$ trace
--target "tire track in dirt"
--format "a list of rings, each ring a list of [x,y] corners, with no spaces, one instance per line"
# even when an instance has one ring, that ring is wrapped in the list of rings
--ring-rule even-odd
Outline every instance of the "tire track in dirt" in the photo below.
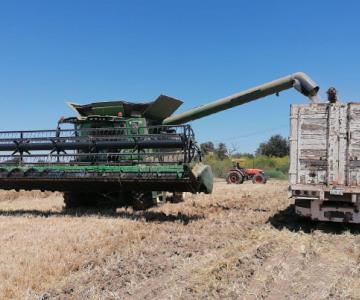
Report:
[[[88,295],[94,287],[92,281],[96,283],[96,289],[106,289],[110,295],[123,298],[140,299],[166,298],[170,295],[176,297],[194,297],[200,294],[187,284],[194,277],[194,281],[202,281],[202,277],[208,274],[198,274],[201,270],[213,268],[216,273],[218,268],[222,268],[223,261],[235,258],[234,265],[238,263],[239,255],[251,246],[255,247],[254,252],[258,251],[255,246],[248,243],[248,236],[253,229],[265,223],[267,216],[262,216],[251,221],[256,214],[263,215],[264,211],[255,211],[247,208],[241,209],[237,206],[224,209],[210,204],[211,212],[206,219],[190,223],[189,225],[180,227],[169,224],[155,225],[160,228],[158,232],[167,236],[162,242],[164,246],[160,253],[158,248],[144,253],[142,245],[135,247],[131,257],[109,258],[107,263],[91,272],[91,278],[85,274],[80,274],[67,280],[67,282],[78,282],[77,286],[66,283],[61,290],[49,290],[46,294],[56,298],[61,295],[68,293],[72,297]],[[229,253],[228,248],[239,249]],[[147,257],[139,263],[138,257]],[[253,270],[248,270],[244,276],[246,277]],[[234,228],[229,230],[228,225]],[[245,268],[243,263],[240,268]],[[137,268],[131,269],[131,265]],[[173,236],[168,233],[172,232]]]
[[[207,286],[210,280],[221,280],[226,277],[226,273],[230,268],[234,268],[234,272],[238,272],[239,277],[232,284],[238,285],[240,277],[242,285],[251,279],[254,274],[254,270],[258,267],[261,266],[271,253],[272,243],[259,246],[254,249],[247,255],[241,254],[241,250],[245,248],[249,249],[249,245],[245,245],[241,243],[234,243],[232,252],[215,249],[200,257],[194,260],[189,261],[185,264],[173,275],[165,274],[157,278],[153,278],[144,282],[132,293],[129,299],[169,299],[169,291],[171,291],[171,297],[187,299],[191,298],[196,299],[204,295],[204,291],[209,296],[216,297],[236,297],[240,287],[227,292],[224,288],[217,288],[214,286],[209,290]],[[201,287],[204,282],[205,286]]]
[[[345,288],[344,282],[348,282],[353,286],[360,286],[359,273],[359,266],[353,272],[349,272],[349,264],[357,262],[351,257],[342,257],[338,259],[339,255],[347,253],[348,247],[347,243],[341,244],[337,243],[338,238],[334,236],[327,236],[319,232],[312,234],[299,234],[292,232],[285,232],[286,238],[286,247],[284,244],[284,237],[278,240],[279,248],[274,251],[271,256],[254,275],[251,282],[247,287],[247,293],[244,299],[328,299],[359,299],[360,295],[360,289],[353,289]],[[328,246],[326,249],[323,248],[325,241]],[[333,238],[334,243],[331,243]]]
[[[11,291],[12,298],[77,299],[295,299],[360,299],[360,241],[359,230],[351,230],[344,226],[324,226],[300,221],[295,218],[287,196],[287,182],[270,182],[266,185],[245,184],[234,186],[217,182],[213,195],[189,195],[184,203],[173,205],[167,204],[144,213],[121,210],[113,214],[99,213],[67,215],[61,211],[62,201],[58,196],[41,199],[20,198],[13,201],[0,203],[2,228],[11,227],[11,231],[5,233],[1,239],[7,249],[0,254],[4,270],[19,281],[7,280],[0,274],[2,288]],[[31,268],[25,268],[18,260],[27,262]],[[32,276],[35,267],[40,276]],[[24,284],[15,286],[15,282],[24,282]]]

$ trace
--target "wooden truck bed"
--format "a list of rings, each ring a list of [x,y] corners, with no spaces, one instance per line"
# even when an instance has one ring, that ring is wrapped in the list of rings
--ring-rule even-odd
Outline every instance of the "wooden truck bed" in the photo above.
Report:
[[[347,189],[360,190],[360,103],[336,103],[334,104],[322,103],[320,104],[296,105],[291,105],[290,160],[290,169],[289,173],[291,185],[319,185],[324,189],[341,186]]]
[[[291,194],[295,201],[295,210],[297,214],[315,220],[360,223],[360,103],[319,103],[321,104],[291,105],[290,154],[290,166],[289,175]]]

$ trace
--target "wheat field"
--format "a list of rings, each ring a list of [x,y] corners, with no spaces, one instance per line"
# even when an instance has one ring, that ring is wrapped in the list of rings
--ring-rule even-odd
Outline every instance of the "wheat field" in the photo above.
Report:
[[[287,197],[287,181],[270,181],[265,185],[255,185],[248,183],[241,185],[228,185],[222,181],[217,181],[213,195],[186,195],[186,202],[178,204],[165,204],[145,212],[134,212],[130,209],[119,209],[115,212],[104,210],[84,210],[64,211],[62,195],[58,193],[0,191],[0,299],[220,299],[360,299],[360,230],[356,225],[348,226],[342,224],[314,223],[295,218],[291,202]]]

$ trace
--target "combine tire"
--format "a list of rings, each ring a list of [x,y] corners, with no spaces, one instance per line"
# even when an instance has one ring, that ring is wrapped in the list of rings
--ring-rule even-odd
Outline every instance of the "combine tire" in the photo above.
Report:
[[[244,180],[243,176],[240,173],[235,171],[231,171],[228,175],[226,180],[228,184],[242,184]]]
[[[183,193],[181,192],[174,192],[172,196],[170,198],[170,203],[179,203],[184,202],[184,200]]]
[[[131,204],[134,210],[136,211],[145,210],[155,206],[155,203],[153,199],[152,192],[131,192]]]
[[[93,207],[97,206],[97,195],[95,194],[89,193],[69,192],[65,192],[64,194],[64,198],[65,208],[68,209],[83,207]]]
[[[117,193],[111,193],[107,194],[95,193],[69,192],[65,192],[64,195],[65,209],[82,208],[87,208],[110,209],[115,209],[122,206],[131,205],[134,210],[145,210],[155,205],[155,203],[152,196],[152,192],[139,192]]]
[[[267,180],[266,179],[264,175],[259,173],[260,174],[255,174],[253,177],[252,182],[255,184],[265,184]]]

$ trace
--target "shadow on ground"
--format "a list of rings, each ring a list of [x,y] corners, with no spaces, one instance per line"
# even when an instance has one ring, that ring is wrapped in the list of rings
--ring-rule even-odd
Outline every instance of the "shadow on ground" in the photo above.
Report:
[[[200,220],[205,218],[204,216],[198,215],[189,215],[181,213],[168,215],[162,212],[146,211],[137,212],[129,211],[122,211],[118,212],[112,209],[82,208],[77,209],[68,209],[58,212],[49,211],[31,210],[0,210],[0,216],[8,216],[12,217],[21,216],[25,216],[46,217],[63,216],[84,217],[82,216],[90,217],[94,216],[96,217],[119,218],[134,220],[142,220],[148,222],[180,222],[186,225],[191,222]]]
[[[341,234],[348,231],[353,234],[360,234],[360,225],[354,224],[338,223],[332,222],[328,222],[312,221],[305,218],[299,217],[295,212],[295,208],[293,204],[284,209],[280,211],[268,219],[267,223],[269,223],[278,230],[287,229],[291,231],[298,232],[311,233],[316,230],[326,233],[333,234]]]

